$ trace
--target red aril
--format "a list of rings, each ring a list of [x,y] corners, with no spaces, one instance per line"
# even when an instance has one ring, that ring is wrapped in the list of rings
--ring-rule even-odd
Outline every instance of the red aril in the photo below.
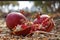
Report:
[[[53,28],[54,27],[54,23],[52,19],[49,19],[51,17],[47,15],[42,15],[40,16],[34,20],[34,24],[42,24],[42,26],[43,28],[41,28],[39,30],[46,31],[46,32],[50,32]],[[47,19],[47,20],[46,19]],[[46,21],[45,21],[46,20]],[[44,21],[44,22],[43,21]],[[50,21],[50,22],[49,22]],[[43,23],[43,24],[42,23]]]

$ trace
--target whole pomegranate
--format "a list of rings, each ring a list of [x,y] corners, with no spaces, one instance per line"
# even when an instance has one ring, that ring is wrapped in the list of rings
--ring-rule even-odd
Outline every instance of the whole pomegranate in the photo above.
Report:
[[[7,27],[11,30],[16,26],[17,26],[17,24],[21,25],[22,24],[22,20],[23,18],[26,22],[27,18],[22,14],[17,12],[12,12],[8,14],[6,18],[6,23]]]

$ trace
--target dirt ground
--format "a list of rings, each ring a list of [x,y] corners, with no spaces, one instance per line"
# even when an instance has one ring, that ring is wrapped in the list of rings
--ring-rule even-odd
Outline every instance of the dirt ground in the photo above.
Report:
[[[15,36],[10,34],[10,30],[6,27],[5,19],[3,18],[2,18],[0,20],[0,40],[60,40],[60,27],[59,23],[60,25],[60,20],[54,20],[56,25],[55,27],[51,32],[47,33],[38,33],[36,31],[32,37],[23,37],[23,38],[20,36]]]

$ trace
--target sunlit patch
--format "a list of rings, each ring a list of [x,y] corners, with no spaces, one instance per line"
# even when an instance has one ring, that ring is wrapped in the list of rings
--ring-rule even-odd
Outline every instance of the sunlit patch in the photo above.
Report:
[[[22,30],[21,25],[17,25],[15,30],[13,31],[18,31]]]
[[[34,3],[33,2],[25,1],[18,1],[19,5],[19,9],[21,9],[27,7],[30,9],[33,5]]]

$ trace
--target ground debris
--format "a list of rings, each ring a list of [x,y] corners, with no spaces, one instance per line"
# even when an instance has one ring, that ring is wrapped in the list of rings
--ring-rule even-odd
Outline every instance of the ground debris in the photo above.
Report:
[[[6,27],[6,24],[4,19],[0,19],[0,40],[60,40],[60,31],[57,27],[53,30],[51,31],[53,32],[46,33],[48,32],[39,31],[41,32],[36,32],[31,36],[33,37],[29,37],[25,36],[27,37],[15,36],[10,34],[10,30]],[[59,27],[60,27],[60,25],[56,25]]]

